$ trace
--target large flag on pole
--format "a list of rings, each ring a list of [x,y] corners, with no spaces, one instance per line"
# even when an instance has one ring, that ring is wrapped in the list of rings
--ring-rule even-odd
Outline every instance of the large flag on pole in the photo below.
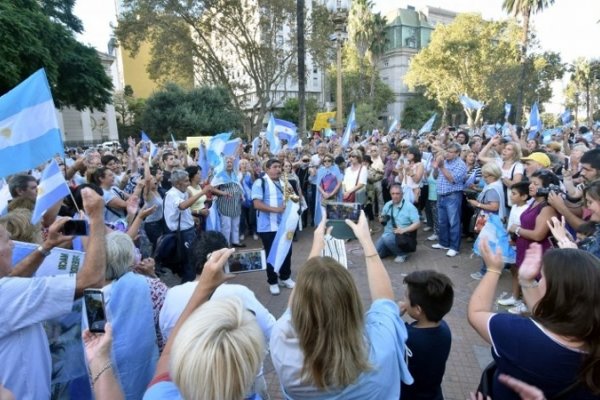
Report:
[[[276,121],[271,113],[267,127],[265,135],[265,139],[268,141],[271,154],[276,155],[281,149],[281,143],[279,138],[275,131]]]
[[[511,110],[512,106],[510,103],[505,103],[504,107],[505,113],[505,120],[508,120]]]
[[[171,136],[173,149],[176,150],[178,149],[177,143],[173,135],[174,134],[169,135]]]
[[[350,114],[348,117],[347,125],[342,138],[341,144],[343,148],[347,147],[349,145],[350,137],[352,130],[356,127],[355,107],[353,103]]]
[[[201,171],[201,178],[204,182],[208,177],[210,166],[207,157],[207,152],[205,144],[202,141],[199,145],[198,162],[198,166],[200,167]]]
[[[290,200],[288,200],[286,204],[286,208],[279,225],[278,229],[266,261],[273,266],[274,270],[278,273],[290,249],[294,234],[299,222],[299,213],[298,213],[300,205]]]
[[[388,134],[389,133],[393,132],[396,128],[398,124],[398,119],[395,118],[390,126],[388,130]]]
[[[227,132],[225,133],[221,133],[214,136],[210,139],[207,151],[207,157],[210,167],[212,167],[215,174],[219,172],[224,168],[225,164],[222,155],[225,145],[231,136],[231,132]]]
[[[427,132],[431,132],[433,127],[434,122],[437,114],[435,112],[432,117],[425,123],[419,131],[419,135],[420,135]]]
[[[35,205],[32,216],[32,224],[38,223],[41,219],[44,213],[55,204],[64,197],[68,195],[70,191],[68,186],[56,161],[53,158],[43,171],[38,188],[38,192]]]
[[[527,128],[531,131],[540,132],[543,130],[543,126],[541,118],[539,112],[538,104],[536,101],[532,106],[528,122],[527,123]]]
[[[31,169],[48,160],[58,153],[64,157],[64,148],[58,123],[55,108],[47,78],[44,70],[40,69],[9,92],[0,97],[0,161],[0,177]]]
[[[569,109],[565,109],[565,110],[561,115],[560,117],[563,125],[567,125],[571,120],[571,112]]]
[[[484,107],[483,103],[476,100],[472,99],[465,95],[463,95],[459,97],[460,102],[462,103],[465,108],[470,109],[478,110]]]
[[[274,131],[277,136],[281,139],[287,140],[288,146],[292,146],[298,141],[297,126],[291,122],[279,119],[274,119],[275,123]]]

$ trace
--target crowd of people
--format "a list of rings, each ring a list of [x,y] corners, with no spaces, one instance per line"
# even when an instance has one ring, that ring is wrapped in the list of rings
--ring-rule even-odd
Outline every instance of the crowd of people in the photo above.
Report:
[[[468,319],[475,330],[492,346],[491,389],[484,394],[494,399],[591,399],[600,397],[600,293],[600,178],[600,133],[565,128],[560,136],[541,142],[511,126],[510,135],[448,128],[423,134],[401,130],[385,134],[357,135],[346,147],[336,138],[312,137],[306,145],[290,147],[273,154],[264,138],[258,147],[241,143],[235,154],[223,157],[223,171],[202,171],[201,150],[165,142],[153,155],[147,143],[130,138],[123,147],[71,149],[56,160],[72,193],[47,209],[39,223],[31,224],[44,164],[6,179],[11,199],[0,221],[0,399],[84,398],[111,399],[269,399],[262,364],[269,352],[285,399],[443,399],[442,383],[453,337],[444,317],[453,308],[454,286],[447,275],[418,264],[418,249],[426,245],[452,258],[467,250],[485,226],[497,216],[517,257],[508,263],[498,244],[482,239],[477,241],[484,265],[470,277],[480,281],[469,302]],[[268,256],[281,229],[288,202],[293,196],[299,204],[300,221],[280,266],[266,265],[267,288],[273,296],[291,288],[288,309],[277,319],[244,285],[232,284],[223,267],[236,248],[261,246]],[[365,310],[353,277],[336,259],[322,256],[328,239],[326,206],[330,202],[361,204],[359,220],[346,222],[364,252],[371,305]],[[55,247],[79,250],[86,256],[76,275],[36,276],[36,272]],[[101,288],[109,321],[104,333],[90,332],[80,300],[85,288]],[[77,343],[69,352],[50,352],[57,335],[46,322],[65,320],[65,314],[80,318],[79,336],[59,335]],[[399,302],[382,259],[388,257],[398,264],[414,262],[418,270],[404,277],[404,298]],[[312,250],[303,265],[292,265],[293,241],[308,228],[313,233]],[[64,224],[71,219],[87,219],[88,235],[80,237],[65,235]],[[37,248],[13,266],[13,241],[36,244]],[[512,274],[512,293],[497,297],[498,280],[505,269]],[[159,276],[169,268],[181,278],[181,284],[168,288]],[[64,364],[72,368],[68,379],[56,379]],[[493,303],[510,308],[508,313],[493,312]],[[404,314],[415,321],[403,322]]]

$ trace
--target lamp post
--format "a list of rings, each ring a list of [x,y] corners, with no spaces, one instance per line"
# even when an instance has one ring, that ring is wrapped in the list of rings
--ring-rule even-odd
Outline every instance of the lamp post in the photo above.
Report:
[[[346,26],[349,13],[351,0],[328,0],[326,6],[331,15],[330,18],[335,28],[335,35],[337,46],[337,67],[336,102],[336,127],[338,134],[341,134],[343,129],[343,117],[342,72],[342,48],[343,42],[347,37]]]

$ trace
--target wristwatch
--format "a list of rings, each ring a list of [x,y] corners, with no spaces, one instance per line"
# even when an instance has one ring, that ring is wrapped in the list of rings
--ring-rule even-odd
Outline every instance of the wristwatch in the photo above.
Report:
[[[51,251],[49,250],[45,250],[41,244],[39,247],[38,245],[37,251],[41,253],[41,254],[44,258],[50,255],[51,253]]]

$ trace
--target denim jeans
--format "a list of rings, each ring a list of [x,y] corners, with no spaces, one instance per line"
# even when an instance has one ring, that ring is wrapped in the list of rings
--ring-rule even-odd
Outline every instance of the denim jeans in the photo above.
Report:
[[[438,195],[437,206],[438,204],[438,216],[439,242],[442,246],[447,247],[456,251],[460,251],[461,237],[461,207],[463,195],[461,191],[457,191],[446,195]]]
[[[403,256],[407,254],[403,253],[397,245],[396,242],[395,234],[391,233],[384,233],[378,240],[376,243],[376,248],[377,252],[381,258],[386,257],[390,255],[397,256]]]

